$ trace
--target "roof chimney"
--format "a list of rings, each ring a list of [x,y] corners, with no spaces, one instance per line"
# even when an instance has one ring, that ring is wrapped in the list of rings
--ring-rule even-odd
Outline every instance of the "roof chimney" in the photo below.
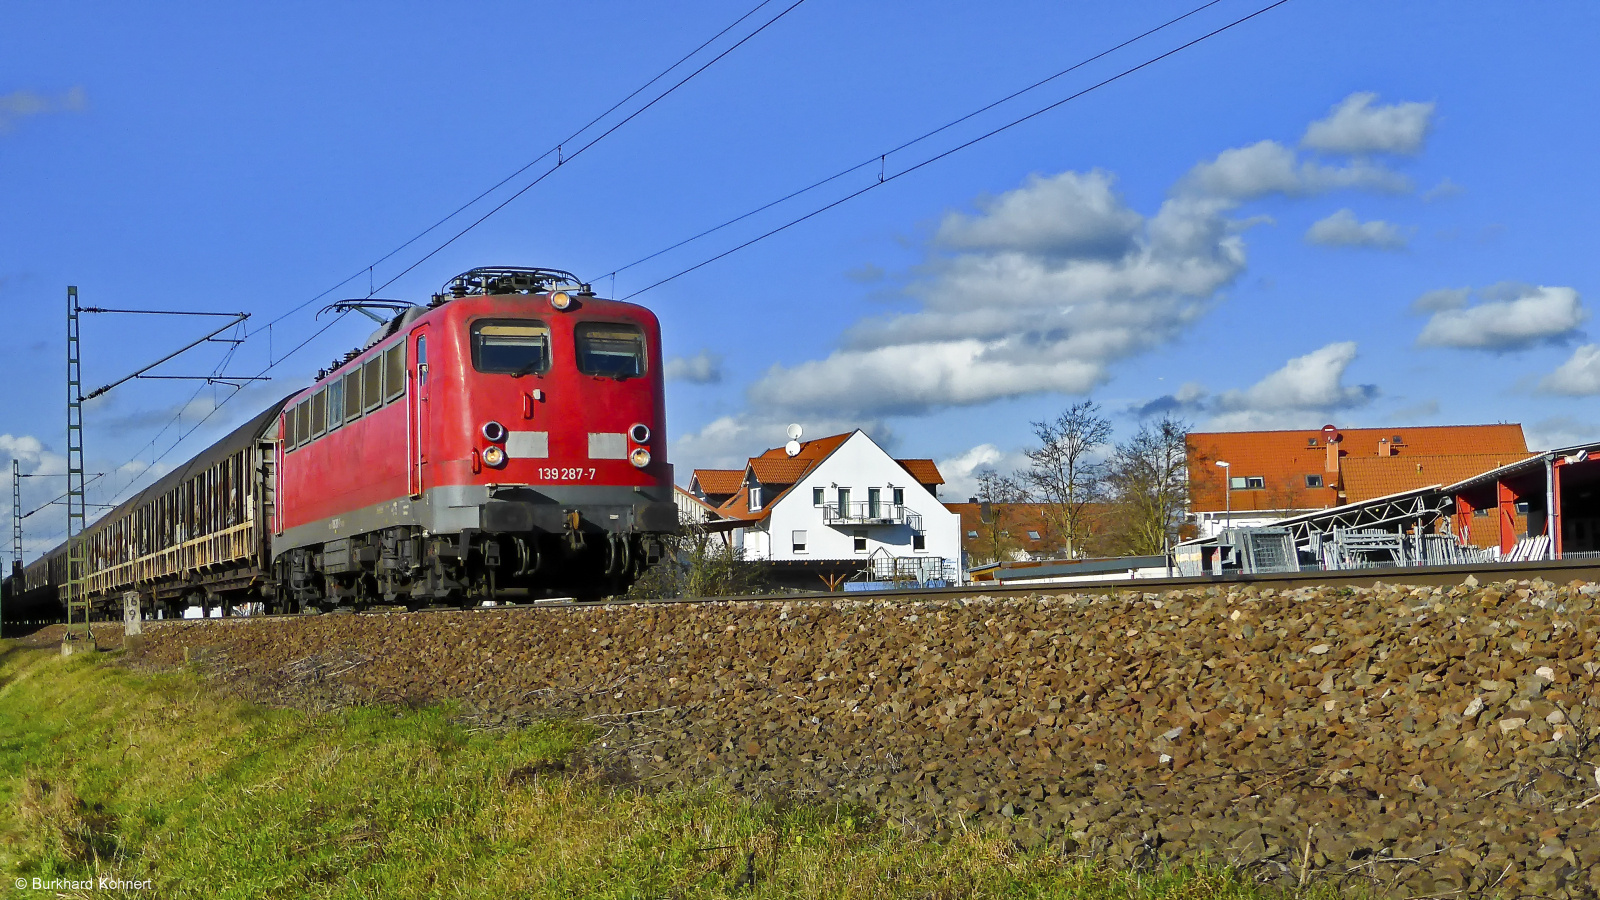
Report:
[[[1324,426],[1322,430],[1324,435],[1326,450],[1325,472],[1337,474],[1340,470],[1340,444],[1342,440],[1342,436],[1332,424]],[[1337,478],[1324,480],[1336,484]]]
[[[1396,449],[1389,438],[1381,438],[1378,443],[1378,456],[1383,457],[1387,457],[1396,455]]]

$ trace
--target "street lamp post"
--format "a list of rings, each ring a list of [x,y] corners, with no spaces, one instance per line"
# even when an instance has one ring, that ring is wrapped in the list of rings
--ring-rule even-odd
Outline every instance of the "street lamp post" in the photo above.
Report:
[[[1225,473],[1225,509],[1226,511],[1225,528],[1231,528],[1231,463],[1219,460],[1215,464],[1219,467],[1223,468]]]

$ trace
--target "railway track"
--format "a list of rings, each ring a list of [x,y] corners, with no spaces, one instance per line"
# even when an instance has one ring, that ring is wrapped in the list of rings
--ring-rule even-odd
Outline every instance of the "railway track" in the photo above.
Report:
[[[1014,597],[1038,594],[1086,593],[1111,594],[1131,590],[1146,593],[1213,587],[1227,588],[1253,585],[1283,589],[1311,586],[1369,587],[1377,583],[1428,586],[1458,585],[1471,575],[1483,583],[1539,578],[1560,584],[1575,581],[1600,582],[1600,560],[1584,559],[1425,567],[1395,567],[1358,570],[1126,579],[1074,583],[978,584],[953,587],[831,592],[804,592],[662,599],[609,599],[590,602],[559,598],[521,603],[498,603],[493,606],[461,607],[441,606],[427,607],[417,612],[503,611],[548,608],[573,608],[621,605],[735,603],[778,603],[799,601],[929,599],[973,597]],[[398,606],[375,606],[360,611],[343,608],[323,615],[383,615],[408,611]],[[263,620],[302,618],[305,613],[230,617]],[[221,621],[215,618],[180,621]]]

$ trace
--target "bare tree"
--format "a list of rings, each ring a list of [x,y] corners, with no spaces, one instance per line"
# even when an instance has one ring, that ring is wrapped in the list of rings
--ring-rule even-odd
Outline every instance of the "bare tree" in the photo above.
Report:
[[[1289,516],[1301,508],[1305,495],[1303,476],[1289,475],[1280,482],[1268,486],[1266,497],[1269,507],[1281,517]]]
[[[979,563],[1004,561],[1020,547],[1020,541],[1010,533],[1014,524],[1011,510],[1015,505],[1029,501],[1028,488],[1019,477],[1001,475],[989,469],[978,473],[978,491],[975,498],[979,505],[980,532],[980,544],[976,545],[973,562]]]
[[[757,593],[760,584],[755,567],[745,560],[742,549],[734,547],[727,532],[711,532],[704,523],[695,521],[680,511],[678,533],[665,538],[666,552],[658,563],[645,571],[629,590],[627,596],[632,599],[658,599],[680,597],[709,597]]]
[[[1109,482],[1115,498],[1121,552],[1132,555],[1152,555],[1164,552],[1176,540],[1188,508],[1188,481],[1186,467],[1188,422],[1168,414],[1156,421],[1143,423],[1136,434],[1117,447],[1110,462]]]
[[[1098,452],[1111,442],[1112,426],[1096,402],[1085,400],[1068,407],[1053,420],[1031,423],[1040,446],[1027,451],[1031,466],[1022,473],[1038,499],[1047,505],[1046,514],[1053,529],[1065,538],[1068,557],[1080,555],[1089,540],[1086,507],[1104,496],[1108,468]]]

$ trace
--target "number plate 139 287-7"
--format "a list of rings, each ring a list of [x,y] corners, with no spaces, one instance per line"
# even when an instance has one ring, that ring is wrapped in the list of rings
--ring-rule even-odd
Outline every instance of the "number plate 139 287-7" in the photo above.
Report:
[[[548,468],[540,467],[538,471],[538,476],[541,480],[550,481],[570,481],[591,480],[595,477],[596,469],[592,468],[571,467],[557,468]]]

